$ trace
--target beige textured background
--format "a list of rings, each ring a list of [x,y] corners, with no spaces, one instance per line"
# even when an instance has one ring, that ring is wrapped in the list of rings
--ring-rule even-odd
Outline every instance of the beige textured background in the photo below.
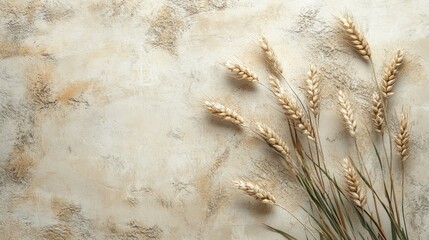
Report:
[[[257,44],[258,36],[265,34],[281,58],[287,78],[294,84],[300,86],[310,63],[318,64],[322,75],[325,97],[322,116],[323,140],[335,169],[339,160],[352,150],[334,108],[333,95],[339,87],[349,92],[361,115],[365,117],[372,82],[368,65],[357,57],[339,38],[335,28],[335,17],[346,10],[354,14],[367,36],[372,48],[378,76],[385,61],[399,48],[406,49],[407,63],[396,85],[397,94],[392,98],[392,117],[404,107],[410,111],[412,120],[412,152],[407,167],[406,207],[412,239],[429,239],[429,188],[427,148],[429,102],[427,97],[429,52],[429,6],[426,0],[311,1],[167,0],[151,1],[147,0],[29,1],[0,1],[0,184],[0,239],[282,239],[264,228],[260,223],[267,223],[303,237],[301,226],[284,212],[261,205],[231,188],[230,181],[237,177],[246,177],[264,184],[296,215],[305,216],[301,207],[304,195],[277,163],[275,157],[264,144],[244,131],[240,131],[207,115],[200,104],[206,99],[215,99],[241,110],[245,118],[267,122],[281,130],[285,123],[281,113],[273,100],[261,86],[252,88],[229,79],[219,63],[228,59],[238,59],[250,66],[266,81],[267,74]],[[361,129],[362,149],[369,147]],[[368,156],[368,166],[375,164]]]

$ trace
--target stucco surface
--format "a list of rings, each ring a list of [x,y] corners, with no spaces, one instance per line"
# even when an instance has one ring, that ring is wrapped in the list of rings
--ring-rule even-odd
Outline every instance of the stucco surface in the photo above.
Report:
[[[429,6],[426,0],[341,1],[337,0],[319,1],[160,0],[156,1],[120,0],[76,1],[58,0],[0,1],[0,229],[0,239],[283,239],[265,228],[262,222],[304,237],[302,228],[293,218],[281,210],[262,205],[232,188],[231,180],[242,177],[260,182],[296,215],[308,221],[301,205],[306,206],[305,195],[278,162],[268,147],[250,133],[221,122],[207,114],[201,105],[205,99],[218,100],[240,111],[246,119],[264,121],[282,130],[286,121],[271,95],[260,84],[253,87],[233,81],[221,65],[225,60],[238,60],[251,67],[267,85],[267,72],[257,41],[262,34],[268,38],[280,59],[288,80],[300,87],[311,62],[319,67],[324,87],[321,122],[322,139],[334,173],[339,166],[339,161],[353,149],[335,109],[335,93],[340,88],[350,93],[363,126],[373,85],[369,65],[358,57],[338,36],[335,17],[347,11],[353,13],[365,33],[372,48],[377,75],[381,75],[383,65],[398,48],[406,51],[406,64],[397,82],[395,95],[391,99],[392,117],[404,108],[410,111],[412,148],[406,171],[406,212],[412,239],[429,239],[429,163],[428,159],[429,105],[427,90],[429,86]],[[368,153],[370,146],[364,128],[357,132],[363,149]],[[377,164],[368,156],[368,167]]]

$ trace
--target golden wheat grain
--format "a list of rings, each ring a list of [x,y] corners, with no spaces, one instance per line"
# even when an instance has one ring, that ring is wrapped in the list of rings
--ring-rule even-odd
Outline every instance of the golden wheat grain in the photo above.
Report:
[[[346,33],[348,37],[348,39],[351,44],[360,55],[366,59],[371,59],[371,51],[368,43],[365,37],[359,29],[356,24],[352,16],[348,14],[345,14],[340,20],[343,29]]]
[[[349,158],[345,158],[343,164],[343,172],[345,180],[346,186],[346,191],[348,194],[350,198],[357,207],[362,208],[364,207],[367,202],[367,199],[365,190],[360,182],[358,174],[355,168]]]
[[[401,116],[399,129],[395,137],[395,141],[398,153],[400,156],[402,161],[406,161],[408,159],[409,155],[409,126],[408,115],[402,112]]]
[[[393,90],[393,86],[396,80],[396,78],[399,72],[399,69],[403,62],[404,53],[400,50],[398,50],[391,61],[384,69],[384,73],[382,78],[381,89],[382,95],[386,100],[389,96],[394,94]]]
[[[257,129],[259,134],[264,140],[268,145],[280,154],[287,159],[288,159],[289,152],[289,148],[279,135],[266,125],[262,123],[256,123]]]
[[[233,123],[240,126],[244,122],[242,117],[235,111],[226,107],[223,105],[217,102],[207,101],[204,102],[205,107],[209,110],[209,112],[218,117],[225,120]]]
[[[271,86],[274,93],[275,94],[282,94],[284,93],[284,89],[281,86],[280,82],[278,78],[272,75],[269,75],[269,81]]]
[[[259,39],[261,49],[264,51],[264,54],[267,61],[271,69],[275,72],[282,75],[283,71],[282,67],[274,51],[270,45],[269,45],[268,41],[265,37],[261,37],[260,41]]]
[[[356,133],[356,125],[357,127],[356,121],[354,117],[354,112],[352,108],[347,95],[345,94],[340,90],[339,93],[338,97],[340,108],[340,112],[342,116],[347,129],[349,133],[352,137],[355,137]]]
[[[239,180],[235,181],[233,181],[233,183],[238,189],[242,190],[247,194],[264,203],[271,204],[275,204],[276,200],[274,196],[269,192],[262,189],[257,185],[250,182],[246,182]]]
[[[374,92],[373,94],[372,101],[372,105],[371,109],[372,119],[374,126],[375,130],[383,134],[384,130],[384,120],[383,107],[382,100],[379,95],[378,93]]]
[[[249,69],[237,63],[230,62],[226,62],[225,65],[233,74],[232,76],[237,79],[239,80],[243,80],[251,82],[255,82],[259,81],[257,76]]]
[[[287,97],[283,88],[281,87],[280,82],[275,76],[270,75],[269,78],[271,87],[278,102],[282,107],[285,111],[286,116],[291,119],[298,131],[299,131],[305,135],[311,140],[313,141],[315,140],[314,136],[314,132],[309,121],[306,117],[301,109],[295,104],[291,101]]]
[[[270,75],[270,83],[273,89],[274,94],[279,104],[284,110],[287,117],[294,122],[295,128],[300,132],[307,136],[308,139],[315,141],[315,137],[314,132],[309,120],[306,116],[301,108],[297,106],[294,102],[287,97],[284,91],[281,87],[278,79]]]
[[[310,69],[307,74],[306,85],[306,90],[308,102],[308,106],[312,113],[316,116],[318,116],[319,112],[320,104],[320,80],[318,76],[317,75],[317,70],[313,65],[309,67],[311,68]]]

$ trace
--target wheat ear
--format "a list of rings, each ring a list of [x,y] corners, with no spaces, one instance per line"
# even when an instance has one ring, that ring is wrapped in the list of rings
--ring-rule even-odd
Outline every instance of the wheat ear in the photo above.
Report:
[[[237,63],[230,62],[226,62],[225,65],[233,74],[232,76],[237,79],[251,82],[255,82],[259,81],[257,76],[249,69]]]
[[[403,62],[403,59],[404,55],[403,51],[399,50],[395,54],[393,58],[389,64],[384,68],[384,73],[382,78],[381,89],[382,95],[386,100],[389,96],[394,94],[393,90],[393,86],[396,80],[397,74],[399,73],[399,69]]]
[[[345,180],[346,186],[346,191],[348,194],[350,198],[357,207],[362,208],[364,207],[367,202],[367,199],[365,190],[360,182],[358,174],[355,168],[348,157],[344,159],[343,168],[343,172]]]
[[[354,117],[354,112],[349,101],[348,96],[341,91],[339,91],[339,95],[338,97],[340,108],[340,112],[342,116],[347,129],[352,137],[355,137],[356,133],[356,125],[357,127],[356,121]]]
[[[281,86],[279,79],[272,75],[269,75],[269,81],[271,86],[274,93],[275,94],[283,94],[285,92],[283,88]]]
[[[267,144],[281,155],[287,159],[289,158],[289,148],[279,135],[266,125],[262,123],[256,123],[257,129],[259,134],[264,140]]]
[[[313,129],[308,118],[305,116],[304,111],[293,102],[284,94],[279,94],[281,95],[276,95],[276,97],[278,101],[284,110],[287,117],[292,120],[295,124],[296,129],[302,133],[307,136],[307,138],[313,141],[315,141],[315,137]]]
[[[314,116],[318,116],[319,112],[320,104],[320,80],[317,74],[317,72],[316,68],[312,65],[311,67],[310,65],[310,69],[307,74],[306,85],[306,90],[308,102],[308,106],[311,111],[314,115]]]
[[[269,192],[262,189],[257,185],[250,182],[246,182],[239,180],[235,181],[233,181],[233,183],[238,189],[242,190],[247,194],[264,203],[271,204],[275,204],[276,200],[274,196]]]
[[[298,106],[286,96],[284,90],[281,88],[279,80],[275,77],[271,75],[270,77],[270,83],[274,94],[278,102],[284,110],[287,117],[295,123],[295,128],[302,133],[307,136],[309,140],[315,141],[315,137],[314,132],[309,120],[305,115],[302,109]]]
[[[372,98],[372,105],[371,109],[372,119],[374,126],[375,130],[380,133],[383,134],[384,130],[384,120],[383,107],[382,100],[379,95],[378,93],[374,92]]]
[[[282,67],[274,51],[268,42],[268,41],[265,37],[261,37],[260,41],[259,39],[260,46],[261,48],[264,52],[265,57],[271,69],[275,72],[282,75],[283,71]]]
[[[366,39],[362,33],[357,26],[352,16],[348,14],[345,14],[340,20],[343,29],[346,33],[348,37],[348,39],[351,44],[360,55],[366,59],[370,60],[371,58],[371,51],[368,43]]]
[[[244,124],[243,118],[235,111],[229,108],[228,108],[221,104],[217,102],[207,101],[204,102],[205,107],[209,110],[209,112],[218,117],[225,120],[233,123],[240,126]]]
[[[400,156],[402,161],[406,161],[408,159],[409,155],[409,126],[408,115],[402,112],[401,116],[399,129],[395,137],[395,141],[398,153]]]

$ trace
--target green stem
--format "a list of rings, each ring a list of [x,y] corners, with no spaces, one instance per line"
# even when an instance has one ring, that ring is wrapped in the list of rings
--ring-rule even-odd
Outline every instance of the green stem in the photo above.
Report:
[[[301,224],[305,229],[306,230],[312,235],[314,239],[318,239],[316,237],[310,229],[302,222],[291,212],[288,209],[281,205],[277,203],[273,204],[278,207],[279,207],[287,212]]]

